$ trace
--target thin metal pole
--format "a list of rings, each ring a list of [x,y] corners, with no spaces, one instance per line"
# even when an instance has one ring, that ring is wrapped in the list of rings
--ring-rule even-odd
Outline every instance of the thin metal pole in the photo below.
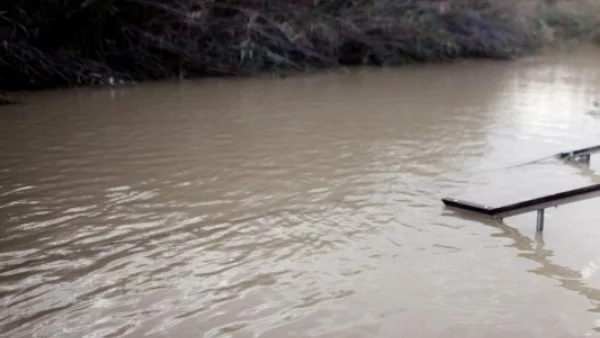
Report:
[[[542,232],[544,228],[544,213],[545,209],[540,209],[538,210],[537,211],[537,232]]]

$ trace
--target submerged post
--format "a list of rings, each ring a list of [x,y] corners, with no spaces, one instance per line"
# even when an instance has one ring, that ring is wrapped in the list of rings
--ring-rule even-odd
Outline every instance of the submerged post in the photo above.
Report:
[[[491,217],[495,219],[501,219],[533,211],[537,211],[537,233],[544,231],[544,218],[545,208],[561,205],[600,196],[600,183],[592,185],[531,199],[498,207],[494,207],[466,201],[462,201],[454,198],[442,198],[443,203],[447,206],[464,210]],[[600,152],[600,145],[561,153],[555,155],[556,158],[579,163],[590,163],[591,154]]]
[[[537,232],[542,232],[544,228],[544,215],[545,209],[540,209],[538,210],[537,211],[537,229],[536,227]]]

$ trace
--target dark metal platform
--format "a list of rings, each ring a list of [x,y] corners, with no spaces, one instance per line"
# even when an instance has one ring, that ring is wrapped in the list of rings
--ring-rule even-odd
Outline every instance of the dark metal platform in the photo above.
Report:
[[[487,216],[496,219],[500,219],[521,214],[532,211],[537,211],[537,230],[542,232],[544,224],[544,211],[547,208],[592,198],[600,196],[600,183],[588,186],[579,188],[527,200],[497,207],[493,207],[472,202],[465,201],[452,198],[443,198],[442,201],[447,207],[451,207]],[[600,145],[596,146],[560,153],[554,157],[568,161],[589,163],[591,154],[596,152],[600,152]]]
[[[442,199],[443,203],[447,206],[456,208],[492,217],[493,218],[500,219],[521,214],[528,212],[547,208],[600,196],[600,183],[592,185],[528,200],[523,201],[498,207],[494,207],[486,206],[471,202],[463,201],[457,199],[447,198]]]

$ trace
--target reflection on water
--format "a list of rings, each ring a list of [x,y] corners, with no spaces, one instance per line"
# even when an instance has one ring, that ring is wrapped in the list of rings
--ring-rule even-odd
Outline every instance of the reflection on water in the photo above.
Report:
[[[594,218],[599,200],[589,200],[548,210],[544,238],[535,235],[535,213],[516,216],[499,223],[444,209],[440,197],[451,196],[495,205],[598,182],[598,167],[593,156],[591,166],[571,165],[544,158],[558,152],[600,143],[600,119],[587,113],[600,90],[600,50],[585,49],[513,62],[477,61],[387,69],[359,69],[273,79],[213,79],[101,89],[84,89],[35,93],[26,105],[2,107],[0,113],[0,312],[0,337],[371,337],[592,337],[600,326],[600,254],[597,243],[600,233]]]
[[[539,264],[539,266],[528,271],[547,277],[554,279],[560,282],[560,286],[568,290],[576,292],[584,296],[590,301],[591,307],[589,311],[596,312],[600,312],[600,290],[587,285],[585,281],[595,274],[600,262],[600,257],[595,257],[585,267],[580,270],[574,270],[568,267],[553,262],[554,251],[550,249],[545,248],[544,233],[536,233],[534,239],[520,233],[520,231],[505,224],[503,222],[485,219],[480,219],[481,223],[499,230],[502,232],[491,235],[495,237],[509,238],[513,242],[506,246],[517,248],[520,252],[517,256],[531,260]],[[597,326],[594,330],[599,331]]]

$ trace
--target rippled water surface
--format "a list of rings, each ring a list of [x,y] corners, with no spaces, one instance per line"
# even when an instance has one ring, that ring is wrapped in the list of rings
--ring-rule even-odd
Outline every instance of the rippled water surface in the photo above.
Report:
[[[535,236],[535,213],[493,222],[443,208],[440,198],[449,196],[485,203],[500,204],[600,182],[599,166],[593,157],[590,167],[563,164],[549,158],[530,165],[516,166],[566,150],[600,144],[600,115],[588,114],[594,100],[600,98],[600,50],[586,48],[511,62],[477,61],[387,69],[359,69],[280,78],[222,79],[143,84],[129,87],[42,92],[27,96],[25,104],[0,108],[0,336],[5,337],[583,337],[598,336],[600,325],[600,200],[593,199],[548,210],[545,235]]]

